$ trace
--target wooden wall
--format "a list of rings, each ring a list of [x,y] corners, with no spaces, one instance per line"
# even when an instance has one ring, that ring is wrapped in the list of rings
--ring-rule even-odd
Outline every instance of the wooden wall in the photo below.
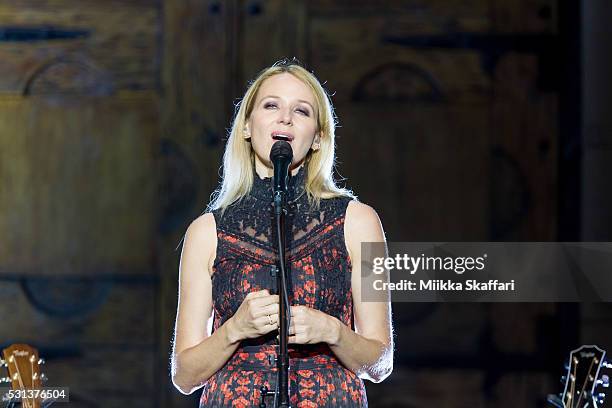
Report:
[[[117,406],[154,407],[160,376],[158,362],[158,272],[157,253],[160,122],[160,5],[153,1],[31,0],[0,4],[0,24],[3,34],[0,46],[0,231],[0,290],[3,299],[0,343],[26,342],[38,348],[47,361],[44,369],[49,379],[47,385],[69,387],[72,407]]]
[[[258,71],[281,58],[296,56],[319,77],[333,96],[338,118],[339,173],[362,199],[378,210],[389,240],[555,240],[557,232],[560,102],[565,95],[564,80],[554,72],[564,64],[559,19],[563,11],[556,0],[524,1],[451,0],[411,1],[317,0],[303,1],[22,0],[0,7],[0,117],[0,291],[4,296],[2,310],[11,323],[0,326],[0,343],[29,342],[48,357],[49,385],[69,385],[74,406],[195,407],[200,393],[183,397],[170,384],[168,368],[176,305],[179,244],[188,223],[203,212],[216,185],[224,141],[236,103]],[[540,406],[546,394],[556,392],[563,354],[579,339],[574,327],[581,317],[576,305],[393,304],[398,347],[394,374],[382,384],[367,384],[372,406]]]

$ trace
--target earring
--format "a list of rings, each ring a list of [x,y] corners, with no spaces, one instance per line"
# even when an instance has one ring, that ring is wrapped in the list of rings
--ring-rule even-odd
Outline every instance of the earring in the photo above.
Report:
[[[251,137],[250,133],[247,128],[244,128],[243,131],[245,140],[246,139],[250,139]]]

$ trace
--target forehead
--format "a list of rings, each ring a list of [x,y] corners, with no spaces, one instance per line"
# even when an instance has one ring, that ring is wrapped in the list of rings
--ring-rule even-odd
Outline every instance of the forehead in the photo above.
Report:
[[[268,78],[262,82],[258,94],[258,99],[261,99],[271,95],[282,97],[288,99],[302,99],[310,102],[314,104],[315,99],[312,91],[309,86],[293,75],[289,73],[281,73]]]

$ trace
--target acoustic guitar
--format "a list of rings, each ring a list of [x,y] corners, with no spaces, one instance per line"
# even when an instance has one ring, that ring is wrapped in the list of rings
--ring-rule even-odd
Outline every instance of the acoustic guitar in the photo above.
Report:
[[[1,403],[3,407],[14,407],[20,404],[22,408],[46,408],[55,400],[51,400],[43,398],[45,394],[42,390],[42,382],[47,380],[45,375],[40,372],[40,365],[44,364],[44,360],[40,358],[36,349],[26,344],[13,344],[3,350],[0,362],[0,367],[5,367],[8,372],[8,377],[0,378],[0,383],[9,383],[11,387],[9,391],[3,390]]]
[[[561,408],[598,408],[603,406],[605,395],[602,388],[609,388],[609,376],[602,372],[602,368],[612,368],[612,365],[605,360],[606,352],[595,345],[584,345],[577,349],[571,351],[568,362],[566,365],[567,373],[561,380],[564,384],[564,388],[563,392],[557,395],[552,394],[548,396],[547,401],[556,407]]]

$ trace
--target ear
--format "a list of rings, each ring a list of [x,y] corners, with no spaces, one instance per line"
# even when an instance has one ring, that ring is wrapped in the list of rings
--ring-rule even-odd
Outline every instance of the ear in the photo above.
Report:
[[[313,141],[312,148],[313,151],[316,151],[320,149],[321,133],[319,132],[317,132]]]
[[[245,123],[245,125],[243,131],[243,135],[244,139],[250,139],[251,137],[250,129],[249,128],[249,124],[247,120]]]

